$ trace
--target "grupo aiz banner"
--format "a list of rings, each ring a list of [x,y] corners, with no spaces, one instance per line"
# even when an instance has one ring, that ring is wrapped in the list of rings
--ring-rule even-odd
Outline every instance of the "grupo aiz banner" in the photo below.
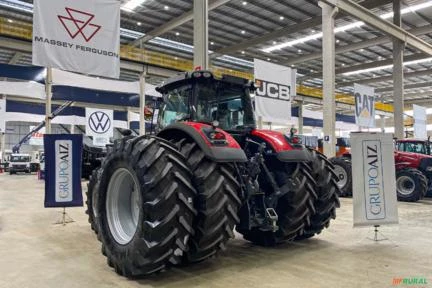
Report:
[[[255,81],[257,88],[255,92],[255,108],[257,117],[262,117],[262,122],[269,122],[281,124],[288,124],[291,118],[291,97],[296,95],[296,70],[291,68],[271,63],[257,59],[254,59],[254,69]]]
[[[375,97],[374,88],[367,86],[354,83],[355,109],[355,116],[356,124],[362,127],[366,127],[371,128],[375,127]]]
[[[393,139],[391,134],[379,133],[351,133],[351,152],[352,158],[353,192],[354,226],[370,226],[386,224],[394,224],[398,223],[397,199],[396,192],[395,175],[394,152]]]
[[[33,29],[33,64],[43,66],[88,74],[115,78],[119,78],[120,68],[120,1],[116,0],[34,0]]]
[[[83,202],[81,184],[81,169],[82,147],[82,135],[76,134],[44,134],[45,166],[45,207],[70,207],[83,206]]]

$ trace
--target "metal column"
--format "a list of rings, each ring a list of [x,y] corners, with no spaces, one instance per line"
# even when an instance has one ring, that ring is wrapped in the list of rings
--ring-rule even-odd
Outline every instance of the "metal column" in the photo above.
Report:
[[[140,114],[139,133],[141,135],[145,135],[145,111],[145,78],[146,74],[144,71],[141,75],[140,80]]]
[[[320,1],[319,5],[322,9],[322,24],[323,38],[322,42],[323,52],[323,72],[323,129],[324,135],[323,148],[324,154],[328,157],[334,157],[336,152],[335,149],[336,140],[335,131],[335,116],[336,112],[335,109],[336,105],[335,98],[335,48],[334,25],[334,19],[337,9],[325,3]]]
[[[208,0],[194,0],[194,16],[193,20],[194,28],[194,68],[207,69],[209,64],[208,49]]]
[[[299,111],[298,109],[298,134],[302,135],[303,133],[303,102],[300,102],[300,103],[298,107]]]
[[[47,68],[47,71],[45,83],[46,96],[45,117],[45,126],[46,134],[51,134],[51,108],[52,88],[52,68]]]
[[[404,123],[403,119],[404,99],[404,88],[403,63],[404,43],[394,37],[393,42],[393,79],[394,117],[394,122],[395,132],[394,136],[399,139],[404,138]],[[401,9],[400,0],[394,0],[393,3],[394,18],[393,19],[394,24],[400,27],[401,25],[401,15],[400,11]]]

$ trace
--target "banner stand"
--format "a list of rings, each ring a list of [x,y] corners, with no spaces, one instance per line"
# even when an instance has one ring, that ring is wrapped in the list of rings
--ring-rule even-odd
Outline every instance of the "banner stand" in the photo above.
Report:
[[[375,225],[373,226],[374,228],[374,238],[367,237],[367,239],[377,242],[388,240],[390,240],[381,232],[379,232],[378,227],[379,229],[380,225]],[[379,236],[380,234],[383,238],[380,239]]]
[[[55,222],[54,221],[53,225],[60,225],[67,226],[65,225],[69,223],[76,222],[67,214],[66,209],[66,207],[63,207],[63,211],[58,213],[61,213],[61,215],[59,219]]]

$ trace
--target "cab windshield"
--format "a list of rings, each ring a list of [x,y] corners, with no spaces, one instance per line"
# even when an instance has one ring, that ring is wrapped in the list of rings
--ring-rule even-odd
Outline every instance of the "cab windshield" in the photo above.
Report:
[[[188,120],[205,123],[210,123],[216,120],[219,122],[219,127],[224,130],[241,130],[255,125],[254,115],[248,89],[242,85],[229,83],[224,81],[198,81],[191,85],[186,85],[178,87],[167,92],[164,96],[164,104],[161,110],[160,121],[160,125],[162,128],[177,121]]]
[[[13,155],[12,157],[11,155],[10,162],[30,162],[30,157],[28,156],[21,156]]]
[[[423,142],[399,142],[397,146],[397,150],[401,151],[417,153],[422,154],[430,154],[430,148],[425,146]]]

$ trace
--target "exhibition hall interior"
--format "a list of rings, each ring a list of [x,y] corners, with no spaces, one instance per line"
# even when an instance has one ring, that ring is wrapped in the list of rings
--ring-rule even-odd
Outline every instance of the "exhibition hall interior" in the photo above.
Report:
[[[432,287],[431,254],[432,237],[432,34],[432,0],[0,0],[0,287],[123,287],[248,287],[374,287]]]

